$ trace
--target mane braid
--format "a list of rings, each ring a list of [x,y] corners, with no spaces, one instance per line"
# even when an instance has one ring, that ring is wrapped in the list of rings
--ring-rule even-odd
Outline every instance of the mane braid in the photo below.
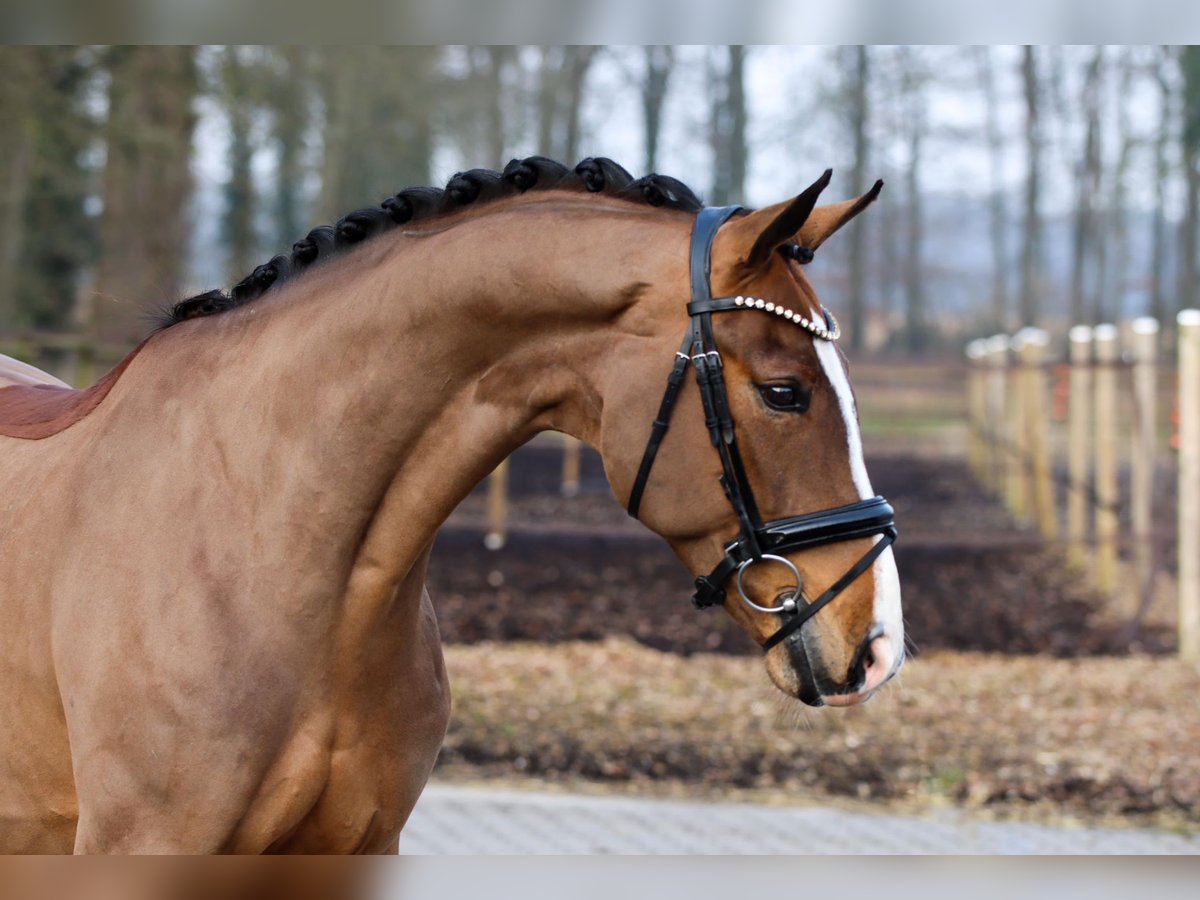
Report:
[[[227,290],[210,290],[181,301],[153,316],[158,331],[187,320],[217,314],[251,302],[272,288],[361,243],[398,226],[449,215],[469,205],[489,202],[534,191],[568,191],[591,193],[695,214],[704,205],[686,185],[674,178],[653,174],[636,179],[618,164],[607,158],[589,158],[580,162],[573,170],[549,158],[535,156],[511,160],[501,173],[478,168],[455,174],[444,188],[414,187],[399,191],[376,207],[350,212],[333,225],[319,226],[292,245],[291,252],[277,255]]]

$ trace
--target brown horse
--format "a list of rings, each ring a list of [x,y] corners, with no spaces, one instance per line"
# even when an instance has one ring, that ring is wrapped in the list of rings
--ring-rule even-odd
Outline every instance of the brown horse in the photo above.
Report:
[[[451,708],[436,622],[424,579],[434,533],[460,500],[503,458],[540,430],[557,429],[598,447],[616,496],[629,497],[689,313],[689,245],[700,205],[682,184],[656,175],[635,181],[607,160],[588,160],[573,171],[538,158],[512,163],[502,176],[477,170],[455,177],[445,192],[413,189],[315,232],[227,293],[211,292],[176,305],[163,327],[94,387],[76,392],[25,373],[0,386],[0,815],[3,851],[392,851],[438,755]],[[801,266],[827,237],[875,197],[812,209],[825,180],[794,201],[733,216],[716,230],[711,252],[711,292],[752,310],[764,297],[779,310],[713,314],[731,434],[735,422],[741,470],[765,519],[853,505],[872,497],[835,323],[825,315]],[[777,687],[812,704],[859,702],[895,673],[904,657],[898,582],[888,549],[845,586],[840,598],[770,649],[765,663]],[[703,407],[712,398],[688,378],[646,484],[638,515],[699,575],[721,561],[740,522],[719,484],[724,469]],[[746,603],[727,578],[724,608],[756,641],[767,643],[782,617],[836,582],[882,539],[876,531],[784,553],[805,587],[781,563],[738,568]]]

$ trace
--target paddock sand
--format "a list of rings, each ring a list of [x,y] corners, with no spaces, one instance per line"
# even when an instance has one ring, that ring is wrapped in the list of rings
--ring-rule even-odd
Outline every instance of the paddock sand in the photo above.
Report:
[[[547,645],[517,642],[448,646],[446,652],[454,699],[454,713],[436,777],[444,781],[535,780],[592,791],[632,791],[679,796],[739,796],[766,802],[842,804],[921,812],[950,804],[998,817],[1096,824],[1133,824],[1200,832],[1200,667],[1159,656],[1075,658],[931,652],[912,660],[882,693],[863,707],[813,710],[787,700],[769,684],[761,660],[714,654],[682,656],[656,651],[622,637]]]

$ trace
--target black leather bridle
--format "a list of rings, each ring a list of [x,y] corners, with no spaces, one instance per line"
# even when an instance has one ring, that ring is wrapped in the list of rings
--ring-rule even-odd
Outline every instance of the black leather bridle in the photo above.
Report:
[[[691,320],[675,361],[626,509],[636,519],[653,463],[666,431],[689,364],[694,368],[710,438],[721,459],[723,473],[719,481],[739,521],[739,535],[725,547],[725,556],[709,574],[696,578],[693,602],[698,609],[724,603],[728,578],[735,577],[739,596],[754,609],[784,616],[782,627],[762,645],[768,651],[792,635],[866,571],[897,536],[892,506],[881,496],[840,507],[763,523],[739,451],[722,371],[722,363],[713,334],[711,316],[715,312],[748,308],[731,297],[712,298],[710,285],[711,251],[716,232],[741,207],[704,207],[697,216],[690,245],[691,302],[686,306]],[[782,554],[876,534],[881,538],[847,572],[815,600],[805,603],[799,571]],[[767,559],[790,567],[797,581],[794,595],[771,607],[758,606],[747,597],[741,583],[745,568]],[[834,330],[827,313],[826,324]]]

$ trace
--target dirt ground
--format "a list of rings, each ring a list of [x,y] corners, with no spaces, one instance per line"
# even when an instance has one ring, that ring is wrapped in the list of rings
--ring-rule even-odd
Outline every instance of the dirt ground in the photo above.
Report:
[[[1173,660],[1174,632],[1154,616],[1130,644],[1124,617],[1063,565],[1057,548],[1047,548],[981,492],[960,462],[936,457],[877,455],[870,468],[875,487],[895,505],[901,536],[896,548],[912,659],[896,684],[862,709],[808,711],[770,687],[757,649],[720,610],[692,610],[688,575],[663,543],[629,518],[609,494],[595,454],[584,455],[583,494],[569,499],[558,496],[557,448],[547,442],[524,448],[512,460],[509,541],[500,552],[483,549],[485,497],[481,490],[466,500],[439,536],[428,579],[445,640],[455,699],[454,719],[440,763],[442,778],[535,778],[688,793],[749,792],[768,799],[862,802],[912,808],[952,803],[1003,816],[1134,822],[1200,830],[1200,769],[1193,749],[1200,745],[1200,669]]]

